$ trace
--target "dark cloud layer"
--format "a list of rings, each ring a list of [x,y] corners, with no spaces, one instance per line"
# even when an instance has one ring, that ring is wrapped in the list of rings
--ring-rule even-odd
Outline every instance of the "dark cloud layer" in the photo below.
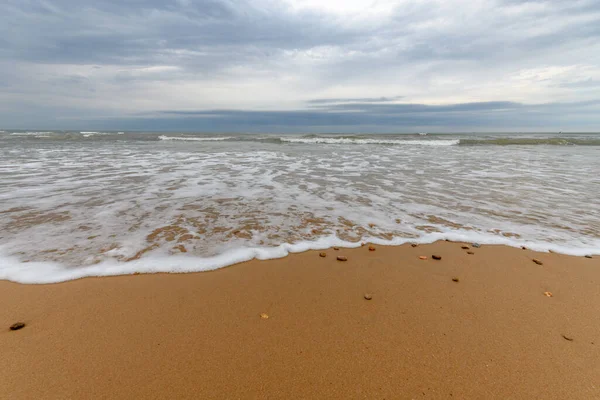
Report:
[[[440,132],[459,129],[488,131],[519,128],[525,130],[531,130],[540,127],[540,120],[553,131],[563,131],[567,125],[576,130],[588,127],[590,121],[594,121],[600,105],[600,101],[594,102],[564,104],[556,103],[530,105],[508,102],[469,103],[438,106],[419,104],[398,104],[390,105],[366,103],[354,103],[345,108],[337,106],[317,111],[254,111],[232,110],[204,110],[200,111],[178,110],[165,111],[151,116],[140,116],[124,120],[100,122],[115,129],[119,127],[138,130],[177,130],[267,132],[305,132],[310,131],[333,132],[410,132],[412,128],[418,127]],[[578,118],[576,123],[569,121],[568,115],[576,115]],[[556,114],[558,109],[564,114]]]
[[[188,2],[170,0],[160,1],[116,1],[64,0],[39,2],[34,0],[8,0],[0,29],[7,43],[2,50],[4,56],[27,61],[56,63],[139,64],[149,63],[170,65],[174,60],[202,67],[204,63],[221,65],[248,57],[265,55],[284,49],[300,49],[320,45],[347,43],[356,39],[351,30],[328,24],[324,16],[312,13],[294,14],[284,10],[256,7],[250,2],[207,0]],[[224,51],[229,52],[226,57],[221,56]],[[10,23],[17,20],[20,24]]]
[[[320,104],[343,103],[371,103],[388,102],[400,100],[403,96],[386,97],[382,96],[383,97],[369,98],[333,98],[317,99],[313,99],[308,101],[309,104],[315,104],[322,105]]]

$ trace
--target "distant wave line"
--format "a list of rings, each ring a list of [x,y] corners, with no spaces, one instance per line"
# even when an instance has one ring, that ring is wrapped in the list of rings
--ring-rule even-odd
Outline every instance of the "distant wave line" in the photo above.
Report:
[[[351,138],[334,138],[319,137],[315,138],[279,138],[283,142],[313,144],[381,144],[404,145],[417,145],[440,146],[447,146],[458,145],[461,141],[458,139],[430,140],[418,140],[400,139],[396,140],[392,139],[371,139],[359,138],[355,139]]]
[[[232,137],[184,137],[170,136],[162,135],[158,137],[158,139],[164,141],[222,141],[230,139],[232,139]]]

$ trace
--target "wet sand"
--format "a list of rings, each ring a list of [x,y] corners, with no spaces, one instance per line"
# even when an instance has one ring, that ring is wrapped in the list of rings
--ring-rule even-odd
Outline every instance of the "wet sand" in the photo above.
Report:
[[[253,261],[211,272],[187,274],[162,274],[83,279],[54,285],[23,285],[0,281],[0,354],[0,397],[19,399],[114,398],[290,399],[311,398],[364,399],[587,399],[600,398],[600,256],[590,259],[490,245],[463,251],[460,243],[440,242],[431,245],[387,247],[327,250],[323,259],[316,250],[270,261]],[[8,327],[19,320],[27,324],[22,330],[10,331]],[[335,260],[338,255],[348,257],[346,262]],[[443,257],[433,261],[433,253]]]

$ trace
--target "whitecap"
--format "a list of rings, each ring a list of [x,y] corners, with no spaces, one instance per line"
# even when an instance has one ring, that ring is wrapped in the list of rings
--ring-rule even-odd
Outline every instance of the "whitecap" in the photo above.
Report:
[[[379,144],[398,145],[421,146],[451,146],[460,144],[460,140],[456,139],[452,140],[448,139],[438,140],[432,140],[384,139],[351,138],[334,138],[326,137],[304,138],[296,138],[283,137],[279,138],[282,142],[312,144]]]
[[[162,135],[158,137],[158,139],[164,141],[222,141],[227,140],[233,138],[231,137],[184,137],[170,136]]]

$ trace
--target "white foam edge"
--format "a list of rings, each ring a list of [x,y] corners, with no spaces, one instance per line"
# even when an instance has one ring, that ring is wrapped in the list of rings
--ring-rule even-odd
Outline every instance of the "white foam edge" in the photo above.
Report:
[[[445,232],[443,233],[430,233],[418,238],[395,238],[390,240],[368,237],[358,242],[350,242],[342,240],[335,236],[322,237],[314,241],[306,241],[293,244],[286,243],[273,247],[238,248],[213,257],[201,257],[186,255],[151,255],[129,262],[106,261],[95,265],[76,267],[67,267],[51,262],[21,262],[15,257],[5,256],[0,246],[0,279],[26,284],[47,284],[68,281],[88,277],[99,277],[125,275],[136,273],[183,273],[209,271],[254,259],[263,260],[283,258],[292,253],[298,253],[310,250],[321,250],[333,247],[355,248],[360,247],[362,243],[370,243],[387,246],[396,246],[408,243],[428,244],[443,240],[456,242],[477,243],[484,245],[503,245],[514,247],[526,246],[530,250],[545,252],[549,251],[576,256],[600,254],[600,242],[596,248],[580,248],[541,243],[530,242],[472,232]]]
[[[14,136],[33,136],[47,134],[51,134],[52,132],[45,131],[41,132],[37,132],[29,131],[27,132],[14,132],[9,135]]]
[[[397,140],[389,139],[370,139],[366,138],[362,139],[354,138],[294,138],[280,137],[279,139],[283,142],[293,143],[316,144],[380,144],[403,145],[413,145],[436,146],[452,146],[461,144],[459,139],[420,140],[415,140],[401,139]]]
[[[162,136],[158,136],[158,140],[167,141],[222,141],[227,140],[233,138],[231,137],[184,137],[170,136],[160,135]]]

